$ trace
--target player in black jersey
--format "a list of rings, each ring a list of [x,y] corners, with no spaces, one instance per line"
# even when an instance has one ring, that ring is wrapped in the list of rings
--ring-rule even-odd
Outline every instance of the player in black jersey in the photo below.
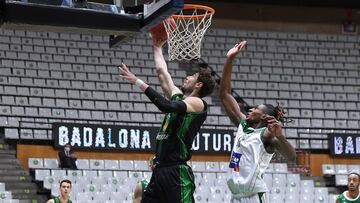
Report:
[[[162,112],[166,113],[161,127],[156,138],[157,139],[156,150],[156,166],[151,178],[149,184],[143,194],[142,203],[194,203],[193,193],[195,189],[194,178],[192,170],[186,163],[191,157],[191,146],[195,137],[206,118],[207,114],[207,105],[205,101],[200,98],[211,94],[214,88],[215,83],[211,75],[210,71],[202,69],[193,75],[187,76],[181,90],[175,86],[171,77],[167,69],[167,66],[162,53],[162,47],[166,40],[159,41],[153,37],[154,45],[154,53],[156,69],[165,97],[162,96],[133,74],[128,69],[124,64],[120,68],[120,75],[125,79],[132,83],[137,85]]]

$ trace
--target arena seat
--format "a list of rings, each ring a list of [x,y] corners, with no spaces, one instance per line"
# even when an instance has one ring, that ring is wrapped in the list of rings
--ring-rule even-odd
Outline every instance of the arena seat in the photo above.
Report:
[[[286,193],[285,198],[285,200],[283,201],[287,202],[296,203],[300,203],[300,196],[298,192],[299,191],[292,191],[294,192]]]
[[[336,202],[337,198],[338,198],[339,194],[329,194],[328,197],[328,203],[332,203]]]
[[[286,173],[287,181],[286,179],[287,184],[285,184],[289,187],[296,188],[300,188],[300,176],[299,174],[289,173],[287,175]]]
[[[40,168],[44,168],[44,166],[43,159],[41,158],[29,158],[28,161],[29,168],[35,168],[33,169]]]
[[[323,175],[335,175],[335,166],[332,164],[324,164],[323,163],[322,168]]]
[[[336,174],[335,177],[335,184],[338,186],[346,186],[347,184],[348,178],[347,180],[347,175],[343,174]]]
[[[128,160],[120,160],[119,163],[119,167],[120,165],[119,169],[124,170],[134,170],[134,161]]]
[[[105,160],[104,164],[104,168],[107,170],[119,170],[119,161],[117,160]]]
[[[44,168],[51,169],[55,169],[59,168],[59,164],[57,159],[45,158],[44,159]]]
[[[328,202],[328,188],[326,187],[316,187],[314,191],[314,203],[321,203]]]
[[[96,160],[90,159],[89,162],[90,169],[97,170],[105,169],[104,168],[104,160]]]
[[[355,172],[359,174],[360,174],[360,165],[356,165],[350,164],[352,165],[348,165],[348,171],[347,169],[348,173]]]
[[[206,167],[205,164],[206,166],[205,162],[199,162],[193,161],[192,163],[191,161],[191,166],[193,171],[196,172],[202,172],[206,171]]]

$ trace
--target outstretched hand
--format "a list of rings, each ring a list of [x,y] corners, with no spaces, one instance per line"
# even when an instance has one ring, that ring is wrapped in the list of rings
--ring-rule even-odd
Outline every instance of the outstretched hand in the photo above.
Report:
[[[276,118],[272,116],[268,116],[268,115],[263,119],[266,120],[267,124],[267,128],[270,134],[276,137],[280,137],[283,136],[282,129],[282,125],[280,121],[279,123],[279,121],[275,119]]]
[[[139,79],[131,72],[130,71],[124,63],[122,63],[122,65],[118,67],[119,69],[121,79],[122,78],[128,81],[132,84],[135,84],[137,79]]]
[[[241,42],[237,44],[232,48],[228,51],[226,56],[229,58],[233,58],[242,50],[246,43],[246,41],[241,41]]]

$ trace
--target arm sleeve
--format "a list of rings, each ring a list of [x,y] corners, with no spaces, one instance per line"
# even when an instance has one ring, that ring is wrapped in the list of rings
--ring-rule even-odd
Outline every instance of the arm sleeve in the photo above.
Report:
[[[148,87],[145,91],[146,96],[152,101],[154,105],[158,107],[158,109],[162,111],[162,112],[169,113],[173,112],[182,113],[186,113],[187,108],[185,103],[182,101],[169,101],[150,87]]]

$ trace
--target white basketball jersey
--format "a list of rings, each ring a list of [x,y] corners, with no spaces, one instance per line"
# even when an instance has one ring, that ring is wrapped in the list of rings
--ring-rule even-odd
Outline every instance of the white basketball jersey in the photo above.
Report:
[[[245,120],[241,120],[234,142],[234,146],[233,146],[229,168],[229,173],[227,182],[228,186],[234,197],[244,197],[252,195],[261,192],[268,192],[265,181],[263,179],[263,175],[268,166],[273,155],[266,152],[261,138],[266,129],[265,127],[263,128],[255,129],[249,126],[249,125]]]

